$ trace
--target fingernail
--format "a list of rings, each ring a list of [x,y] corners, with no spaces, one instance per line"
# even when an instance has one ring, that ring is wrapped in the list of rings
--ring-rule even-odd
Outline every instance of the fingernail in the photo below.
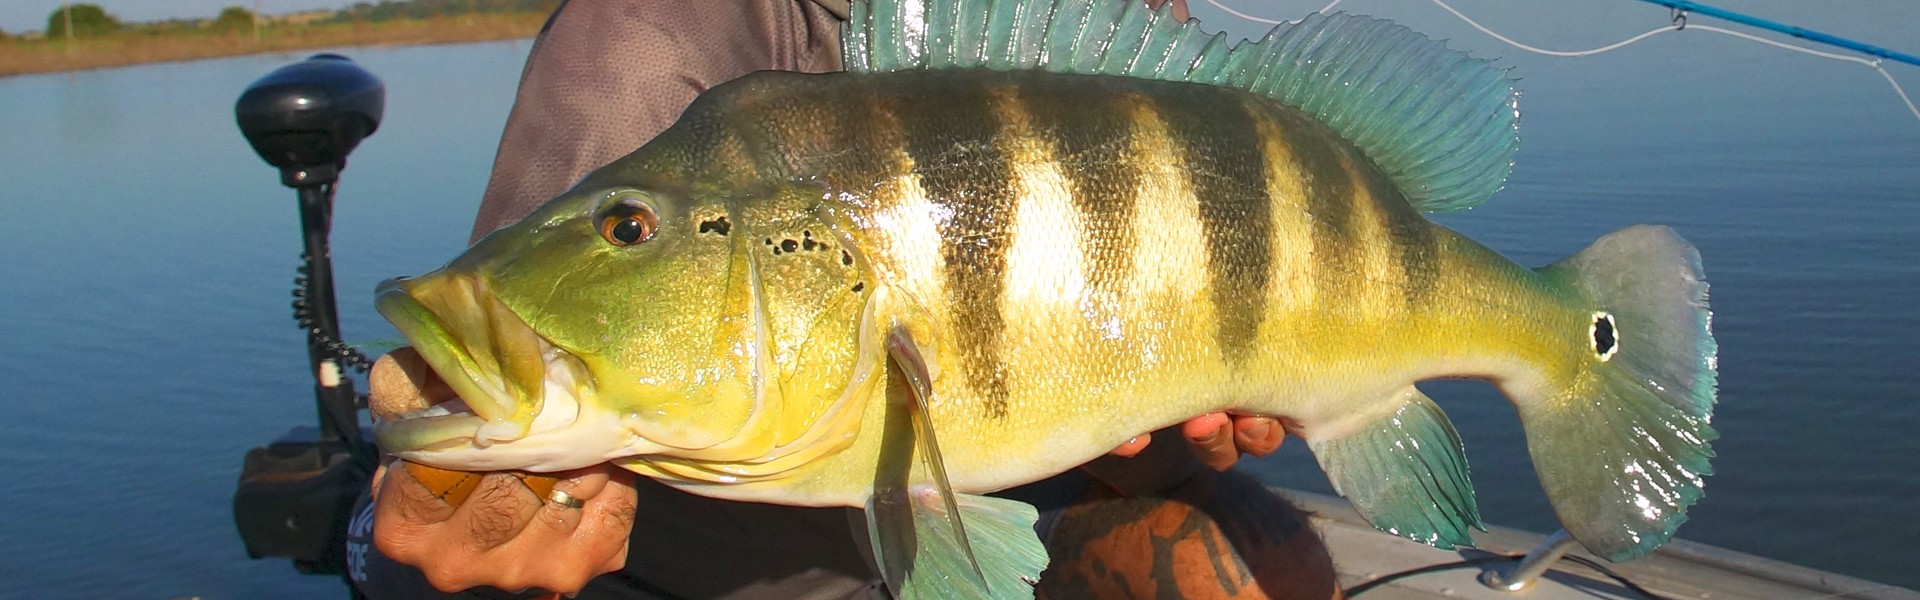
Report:
[[[1249,439],[1259,441],[1267,440],[1271,433],[1272,422],[1266,419],[1259,419],[1253,421],[1247,428],[1246,432]]]

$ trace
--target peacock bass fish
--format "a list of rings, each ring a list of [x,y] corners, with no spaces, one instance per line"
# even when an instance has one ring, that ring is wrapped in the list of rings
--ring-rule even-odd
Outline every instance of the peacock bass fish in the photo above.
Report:
[[[1667,228],[1640,226],[1609,234],[1569,259],[1529,270],[1421,215],[1477,205],[1504,184],[1516,146],[1515,92],[1504,73],[1393,23],[1353,15],[1315,16],[1233,47],[1131,0],[876,0],[858,3],[843,36],[847,73],[756,73],[703,93],[672,128],[431,273],[382,283],[376,304],[465,402],[408,415],[378,430],[381,447],[406,459],[453,469],[556,471],[609,461],[707,497],[797,505],[865,507],[882,573],[902,595],[1024,597],[1046,561],[1030,505],[981,495],[1050,476],[1095,458],[1136,435],[1212,411],[1275,415],[1308,443],[1338,491],[1378,528],[1444,548],[1472,543],[1467,528],[1482,526],[1460,442],[1446,416],[1413,383],[1437,377],[1493,381],[1516,405],[1540,479],[1561,521],[1586,547],[1617,561],[1644,554],[1670,538],[1709,472],[1715,353],[1698,254]]]

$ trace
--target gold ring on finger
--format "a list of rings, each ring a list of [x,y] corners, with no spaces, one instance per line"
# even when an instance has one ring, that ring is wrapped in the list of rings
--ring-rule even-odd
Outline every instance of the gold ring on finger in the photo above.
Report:
[[[562,508],[571,509],[581,509],[584,505],[584,501],[572,495],[567,492],[556,488],[551,491],[548,498],[550,502]]]

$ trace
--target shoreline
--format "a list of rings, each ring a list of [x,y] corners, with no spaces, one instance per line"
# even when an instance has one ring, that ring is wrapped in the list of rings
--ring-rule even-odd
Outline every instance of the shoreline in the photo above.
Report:
[[[11,76],[71,72],[173,62],[346,47],[430,45],[494,41],[534,37],[549,18],[546,13],[509,13],[395,20],[376,23],[350,23],[314,26],[262,26],[257,36],[252,32],[193,32],[171,35],[128,33],[75,40],[70,48],[64,40],[0,40],[0,79]]]

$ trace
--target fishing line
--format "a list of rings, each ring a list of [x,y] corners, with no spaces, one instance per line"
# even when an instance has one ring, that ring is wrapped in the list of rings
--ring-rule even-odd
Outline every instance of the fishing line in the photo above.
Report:
[[[1741,32],[1703,25],[1690,25],[1689,28],[1725,34],[1811,55],[1863,64],[1873,69],[1886,80],[1916,119],[1920,119],[1920,109],[1891,75],[1882,67],[1879,59],[1869,60],[1851,56],[1828,53],[1764,38]]]
[[[1555,57],[1587,57],[1615,50],[1665,32],[1687,30],[1698,30],[1727,35],[1814,56],[1857,63],[1871,68],[1886,80],[1915,119],[1920,120],[1920,109],[1893,76],[1881,66],[1883,61],[1820,51],[1810,48],[1769,39],[1742,32],[1712,26],[1686,23],[1684,11],[1678,11],[1672,24],[1654,29],[1619,42],[1588,50],[1562,51],[1539,48],[1518,42],[1486,27],[1441,0],[1429,0],[1480,32],[1520,50]],[[1253,16],[1228,7],[1219,0],[1204,0],[1209,4],[1236,17],[1254,22],[1273,25],[1298,23],[1298,20],[1282,21]],[[1325,13],[1345,0],[1334,0],[1317,12]]]
[[[1242,19],[1254,22],[1273,25],[1298,23],[1299,20],[1284,21],[1267,19],[1240,12],[1221,3],[1217,0],[1207,0],[1208,3],[1217,8]],[[1325,13],[1345,0],[1333,0],[1329,4],[1314,12]]]
[[[1661,33],[1680,30],[1686,26],[1684,16],[1677,16],[1673,24],[1657,28],[1617,43],[1589,50],[1575,51],[1558,51],[1539,48],[1517,42],[1484,26],[1440,0],[1433,0],[1434,3],[1472,27],[1502,42],[1525,51],[1556,57],[1583,57],[1597,55],[1620,48]]]

